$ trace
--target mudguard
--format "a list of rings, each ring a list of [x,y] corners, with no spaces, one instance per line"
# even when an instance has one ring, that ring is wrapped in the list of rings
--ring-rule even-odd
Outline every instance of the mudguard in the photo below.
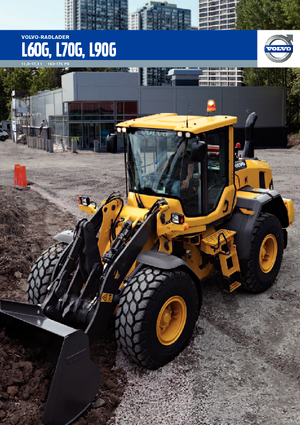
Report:
[[[189,275],[194,282],[196,286],[198,294],[199,304],[199,309],[202,304],[202,298],[201,281],[195,273],[187,263],[183,260],[171,254],[158,251],[151,250],[140,253],[137,258],[137,263],[155,267],[164,270],[170,270],[179,269],[183,271]]]
[[[68,244],[72,242],[74,238],[74,231],[70,230],[68,230],[60,233],[55,236],[54,235],[54,239],[60,242],[63,242]]]
[[[289,226],[289,217],[281,195],[276,190],[260,189],[246,187],[239,191],[238,192],[236,206],[232,217],[229,221],[222,224],[222,228],[236,231],[235,239],[239,260],[247,259],[249,257],[251,248],[251,238],[256,221],[261,212],[273,214],[278,218],[284,231],[285,247],[287,243],[287,233],[285,228]],[[247,197],[248,192],[249,193],[258,195],[254,197]]]

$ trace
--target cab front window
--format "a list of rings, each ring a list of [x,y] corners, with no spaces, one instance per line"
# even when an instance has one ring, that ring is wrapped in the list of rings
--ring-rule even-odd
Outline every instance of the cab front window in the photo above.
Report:
[[[184,211],[187,216],[197,216],[202,214],[201,201],[201,189],[200,185],[201,163],[195,163],[191,161],[191,146],[193,139],[186,139],[183,137],[179,137],[175,131],[163,130],[141,129],[128,134],[128,161],[127,166],[129,178],[129,187],[130,191],[137,192],[141,194],[152,195],[158,197],[170,197],[179,199],[182,205]]]

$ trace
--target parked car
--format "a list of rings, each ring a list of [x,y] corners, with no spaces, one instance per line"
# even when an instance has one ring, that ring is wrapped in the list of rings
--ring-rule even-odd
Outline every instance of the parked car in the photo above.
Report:
[[[0,140],[2,141],[6,141],[4,140],[8,139],[9,136],[7,132],[1,129],[0,130]]]

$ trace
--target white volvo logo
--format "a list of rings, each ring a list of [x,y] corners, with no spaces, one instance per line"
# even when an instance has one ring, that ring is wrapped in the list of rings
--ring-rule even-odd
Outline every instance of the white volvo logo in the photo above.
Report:
[[[285,36],[281,35],[274,35],[268,39],[265,45],[265,52],[267,57],[273,62],[280,63],[284,62],[289,59],[293,52],[293,45],[292,43],[293,39],[293,35],[289,35]]]

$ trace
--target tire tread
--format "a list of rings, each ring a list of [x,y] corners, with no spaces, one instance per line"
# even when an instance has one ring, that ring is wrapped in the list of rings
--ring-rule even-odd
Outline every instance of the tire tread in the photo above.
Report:
[[[245,260],[240,260],[241,270],[241,281],[243,288],[250,292],[255,293],[259,293],[265,291],[270,285],[263,286],[259,281],[256,274],[254,257],[255,259],[256,242],[259,235],[263,230],[267,222],[270,223],[270,220],[272,220],[276,226],[281,225],[277,217],[271,214],[267,213],[261,213],[259,217],[257,218],[252,235],[251,242],[251,248],[249,257]],[[280,268],[281,260],[274,279],[276,278]],[[277,254],[282,256],[282,251]]]
[[[152,267],[148,267],[140,270],[127,285],[124,290],[119,301],[119,307],[117,311],[115,325],[115,334],[118,345],[125,355],[131,359],[136,364],[152,369],[156,369],[162,365],[157,363],[150,355],[145,342],[145,330],[147,327],[147,320],[156,298],[157,294],[163,290],[171,277],[180,274],[187,276],[186,274],[180,271],[172,271],[160,270]],[[197,291],[193,284],[195,292],[194,296],[197,300]],[[135,310],[134,315],[131,310]],[[194,317],[195,322],[197,317]]]
[[[27,300],[29,304],[41,304],[46,296],[49,284],[56,264],[67,245],[64,243],[60,242],[53,245],[43,252],[32,267],[29,276],[26,290],[27,294]]]

